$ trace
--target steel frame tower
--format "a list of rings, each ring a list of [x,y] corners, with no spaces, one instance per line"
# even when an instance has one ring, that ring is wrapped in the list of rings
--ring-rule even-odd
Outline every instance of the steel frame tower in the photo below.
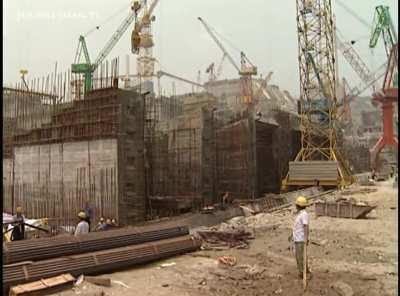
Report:
[[[300,84],[300,103],[301,149],[295,159],[293,167],[289,163],[289,173],[282,183],[283,187],[294,185],[301,186],[319,185],[324,186],[335,186],[342,187],[350,184],[354,181],[347,162],[338,151],[337,146],[336,124],[338,119],[338,103],[336,95],[336,78],[335,29],[330,0],[297,0],[297,20]],[[332,179],[320,177],[325,174],[321,170],[325,169],[324,164],[326,160],[337,164],[330,167],[332,172],[338,175]],[[302,169],[297,171],[295,179],[294,166],[302,161]],[[308,177],[303,179],[302,174]]]

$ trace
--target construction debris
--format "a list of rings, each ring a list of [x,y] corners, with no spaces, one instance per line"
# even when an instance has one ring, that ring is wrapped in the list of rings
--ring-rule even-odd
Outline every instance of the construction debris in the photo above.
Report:
[[[34,296],[48,295],[51,293],[59,292],[66,289],[73,287],[73,283],[75,279],[71,274],[67,273],[68,274],[63,274],[50,278],[43,279],[25,284],[15,286],[10,288],[9,296],[31,296],[36,295]]]
[[[98,277],[88,276],[84,276],[84,280],[90,283],[97,285],[104,286],[108,287],[111,286],[111,280],[110,278]]]
[[[207,230],[197,231],[197,233],[203,241],[209,244],[209,246],[227,246],[230,248],[236,247],[237,248],[248,248],[248,240],[249,240],[254,238],[253,234],[242,229],[234,229],[232,230],[221,231],[219,230]]]
[[[338,281],[331,285],[331,288],[341,296],[353,296],[354,294],[353,290],[349,285],[342,281]]]
[[[236,265],[237,264],[237,260],[236,257],[232,256],[222,256],[218,258],[218,262],[224,265],[229,266],[231,267]]]

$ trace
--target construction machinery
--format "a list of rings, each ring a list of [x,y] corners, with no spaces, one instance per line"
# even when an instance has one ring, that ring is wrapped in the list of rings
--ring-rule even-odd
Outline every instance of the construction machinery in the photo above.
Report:
[[[385,6],[377,6],[375,10],[373,26],[369,44],[370,48],[375,48],[380,37],[383,39],[385,50],[388,56],[388,62],[383,85],[381,90],[373,94],[372,103],[376,105],[380,104],[382,109],[383,121],[383,134],[378,140],[376,144],[370,149],[371,159],[371,165],[374,170],[382,170],[386,169],[379,165],[378,159],[379,155],[384,148],[388,148],[397,149],[398,140],[394,133],[393,118],[394,108],[393,104],[398,102],[398,44],[397,35],[392,20],[390,16],[389,7]]]
[[[390,55],[387,69],[382,89],[374,94],[372,100],[373,104],[380,104],[382,109],[383,121],[383,135],[378,140],[376,144],[370,149],[371,157],[371,164],[373,169],[377,170],[381,169],[378,162],[378,157],[380,153],[385,147],[397,150],[398,140],[394,133],[393,115],[394,111],[394,103],[398,103],[398,92],[397,79],[393,79],[398,72],[397,68],[398,62],[398,43],[392,49]]]
[[[247,57],[242,51],[241,53],[241,67],[239,72],[240,78],[241,76],[242,91],[244,103],[248,105],[252,104],[253,100],[253,92],[252,77],[253,75],[257,75],[257,67],[253,65]]]
[[[29,91],[29,88],[27,83],[25,77],[28,73],[29,72],[25,69],[21,69],[20,71],[21,77],[21,79],[27,91]]]
[[[163,71],[159,70],[161,71],[156,72],[158,73],[156,74],[159,82],[158,84],[160,90],[160,79],[162,76],[166,76],[183,82],[187,83],[193,86],[195,86],[199,88],[203,88],[205,87],[201,84],[190,80],[185,78],[180,77],[176,75]]]
[[[93,73],[104,60],[114,47],[120,39],[130,25],[137,17],[138,13],[142,6],[137,0],[131,5],[131,10],[128,15],[123,21],[100,52],[94,62],[92,64],[89,54],[84,34],[80,36],[74,62],[71,66],[72,73],[77,74],[83,74],[84,78],[84,91],[85,93],[89,92],[92,88],[93,80]]]
[[[211,27],[200,17],[198,17],[198,19],[203,25],[206,30],[212,38],[223,53],[223,57],[222,61],[226,57],[237,71],[240,72],[240,69],[232,57],[227,51],[225,48],[216,36],[213,31]]]
[[[151,4],[148,6],[147,0],[143,0],[143,15],[138,22],[135,23],[134,29],[131,36],[132,46],[132,53],[136,54],[138,55],[137,62],[138,75],[142,81],[150,81],[154,77],[155,59],[153,56],[153,51],[154,43],[153,39],[151,23],[155,20],[155,16],[153,14],[154,10],[159,2],[159,0],[153,0]]]
[[[341,187],[352,184],[354,180],[347,161],[343,158],[338,149],[336,132],[338,104],[336,93],[336,64],[334,35],[335,31],[332,14],[331,1],[325,0],[297,0],[297,21],[299,56],[300,88],[300,108],[301,148],[294,161],[290,162],[287,176],[282,182],[282,189],[287,190],[289,186],[302,187],[313,185],[331,187]]]
[[[240,59],[241,67],[238,66],[235,61],[232,57],[227,51],[219,40],[214,33],[212,28],[200,17],[197,19],[202,23],[206,30],[212,38],[216,43],[223,53],[223,56],[219,67],[218,68],[218,76],[220,75],[222,63],[226,57],[238,72],[241,80],[243,100],[245,104],[251,104],[253,100],[252,76],[257,74],[257,67],[253,65],[243,51],[240,54]],[[216,79],[217,77],[214,73],[215,64],[213,63],[207,68],[206,72],[210,74],[211,81]]]
[[[369,48],[375,48],[377,44],[380,37],[382,37],[384,44],[385,50],[388,58],[389,58],[392,48],[397,42],[397,35],[394,26],[393,22],[390,15],[389,7],[381,5],[375,8],[375,12],[373,22],[371,37],[369,43]]]

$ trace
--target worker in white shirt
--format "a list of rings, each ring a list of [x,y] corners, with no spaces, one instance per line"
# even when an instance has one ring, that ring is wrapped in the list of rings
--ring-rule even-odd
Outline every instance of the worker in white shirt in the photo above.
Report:
[[[304,245],[309,243],[309,215],[306,210],[307,205],[308,207],[308,202],[306,198],[300,195],[296,200],[295,205],[296,205],[297,213],[294,224],[293,229],[292,235],[295,247],[295,252],[297,264],[298,269],[300,278],[303,278],[304,248]],[[307,265],[307,278],[310,279],[311,275]]]
[[[81,211],[82,212],[79,212],[78,216],[80,220],[80,221],[77,225],[74,236],[75,235],[76,236],[83,234],[85,234],[89,233],[89,225],[87,221],[86,220],[86,216],[85,212]]]

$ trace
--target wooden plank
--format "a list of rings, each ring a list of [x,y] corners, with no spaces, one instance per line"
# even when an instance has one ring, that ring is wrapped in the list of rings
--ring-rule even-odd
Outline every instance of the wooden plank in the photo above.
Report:
[[[68,273],[69,274],[64,274],[55,277],[44,279],[21,285],[15,286],[10,289],[9,296],[36,296],[47,295],[51,293],[58,292],[68,288],[72,288],[75,279],[72,275]]]

